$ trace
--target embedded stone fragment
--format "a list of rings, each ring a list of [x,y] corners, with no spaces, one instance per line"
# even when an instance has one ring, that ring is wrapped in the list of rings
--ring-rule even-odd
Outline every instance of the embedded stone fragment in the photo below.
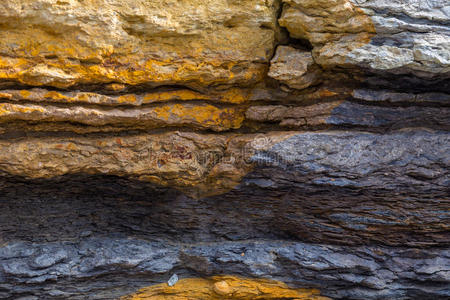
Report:
[[[268,76],[279,81],[280,82],[285,84],[294,89],[304,89],[312,85],[317,84],[320,80],[320,72],[314,62],[310,52],[298,50],[294,48],[286,46],[279,46],[276,51],[275,57],[272,59]]]

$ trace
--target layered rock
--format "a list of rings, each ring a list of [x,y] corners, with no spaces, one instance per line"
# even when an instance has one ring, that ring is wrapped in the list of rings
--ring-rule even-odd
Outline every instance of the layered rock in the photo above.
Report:
[[[224,1],[18,0],[0,3],[0,259],[0,297],[7,299],[115,299],[127,297],[218,298],[218,292],[236,287],[224,296],[245,299],[297,298],[302,299],[446,299],[450,297],[449,282],[450,128],[450,7],[445,1],[323,0]],[[175,272],[181,280],[171,288],[164,284]],[[185,286],[197,286],[186,295]]]
[[[303,244],[298,242],[274,241],[250,241],[179,245],[139,240],[121,239],[86,239],[78,243],[12,244],[1,250],[0,257],[6,275],[14,280],[2,285],[2,296],[6,298],[14,291],[14,295],[34,293],[43,298],[59,299],[114,298],[117,294],[130,293],[135,289],[160,281],[168,280],[175,273],[188,279],[200,273],[204,277],[224,272],[243,276],[268,277],[284,280],[291,285],[320,286],[324,293],[336,298],[379,299],[446,299],[448,295],[448,251],[440,250],[431,250],[389,249],[381,247],[359,247],[353,248],[334,246]],[[169,288],[165,282],[153,290],[164,289],[168,298],[179,290],[176,282],[173,289]],[[255,296],[249,297],[242,293],[236,299],[259,299]],[[268,293],[261,295],[262,299],[271,299]],[[317,296],[304,299],[324,299]],[[278,297],[284,299],[281,294],[271,294]],[[201,293],[202,288],[191,291]]]
[[[327,68],[335,66],[356,66],[369,68],[375,71],[381,71],[397,73],[412,73],[418,76],[431,76],[437,74],[444,74],[448,79],[450,45],[448,39],[449,33],[449,4],[442,0],[432,1],[396,1],[372,0],[367,1],[349,0],[324,1],[318,0],[300,1],[294,0],[283,1],[286,5],[280,20],[280,25],[286,27],[294,38],[308,39],[314,47],[313,54],[317,63]]]

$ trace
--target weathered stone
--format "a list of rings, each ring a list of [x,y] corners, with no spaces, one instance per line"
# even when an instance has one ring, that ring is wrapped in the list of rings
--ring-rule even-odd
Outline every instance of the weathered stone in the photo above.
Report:
[[[343,187],[397,189],[402,187],[406,189],[415,188],[418,192],[421,188],[431,191],[448,185],[450,179],[448,169],[450,161],[450,152],[449,133],[444,131],[430,132],[422,130],[404,130],[387,134],[379,134],[344,132],[301,133],[274,145],[270,149],[257,154],[254,158],[257,162],[264,165],[285,168],[285,177],[287,169],[292,172],[296,181],[328,186],[339,186]]]
[[[286,27],[293,37],[308,39],[314,47],[313,56],[318,64],[328,68],[339,66],[353,66],[366,67],[374,70],[387,71],[395,73],[413,73],[417,76],[429,76],[435,74],[444,74],[448,77],[450,70],[450,29],[448,21],[449,15],[449,6],[445,0],[431,1],[418,1],[414,0],[398,1],[373,0],[365,1],[350,0],[320,1],[313,0],[309,1],[283,0],[286,4],[279,24]]]
[[[240,1],[211,0],[207,1],[172,1],[168,0],[148,1],[84,1],[22,0],[2,2],[0,6],[0,23],[2,27],[0,34],[0,79],[18,82],[25,85],[67,87],[75,85],[108,83],[164,85],[174,84],[190,86],[202,86],[227,84],[248,85],[262,79],[265,67],[274,49],[277,5],[275,1],[250,0]]]
[[[125,94],[118,96],[108,95],[91,92],[67,92],[51,91],[43,89],[36,88],[28,90],[2,90],[0,93],[0,98],[20,102],[30,101],[35,102],[72,103],[107,105],[115,106],[124,105],[138,106],[153,103],[175,101],[188,101],[199,100],[215,102],[232,103],[238,104],[246,102],[250,96],[250,92],[246,90],[236,89],[231,89],[221,92],[211,90],[206,94],[187,89],[169,89],[140,94]]]
[[[445,107],[439,108],[414,106],[405,108],[403,107],[382,107],[367,105],[363,105],[347,101],[338,101],[306,106],[292,106],[294,107],[280,105],[262,106],[252,106],[246,112],[246,118],[253,121],[264,122],[279,122],[279,126],[295,128],[310,126],[330,125],[337,126],[346,126],[381,129],[386,128],[420,127],[424,126],[448,129],[450,128],[450,109]],[[416,97],[409,94],[382,94],[382,96],[387,98],[377,98],[382,100],[401,101],[416,101]],[[374,98],[368,98],[373,101]]]
[[[413,104],[432,103],[436,103],[444,105],[450,105],[450,94],[438,93],[425,93],[421,94],[407,93],[394,92],[387,90],[377,90],[357,89],[352,92],[352,95],[355,99],[367,101],[381,102],[385,101],[394,103],[399,102],[405,102]]]
[[[81,125],[85,125],[94,126],[98,128],[109,125],[120,126],[124,128],[143,128],[148,129],[160,127],[193,127],[199,129],[211,129],[215,131],[225,131],[229,129],[236,129],[240,127],[244,119],[244,113],[241,108],[232,106],[233,107],[223,108],[208,104],[166,104],[141,108],[123,108],[107,109],[78,106],[63,107],[47,105],[0,103],[0,124],[17,120],[31,122],[77,123]]]
[[[317,66],[315,66],[310,52],[304,51],[300,51],[294,48],[285,46],[278,46],[275,57],[271,61],[270,72],[269,70],[268,76],[279,81],[280,82],[286,84],[291,88],[296,89],[303,89],[319,82],[320,71],[319,71]]]

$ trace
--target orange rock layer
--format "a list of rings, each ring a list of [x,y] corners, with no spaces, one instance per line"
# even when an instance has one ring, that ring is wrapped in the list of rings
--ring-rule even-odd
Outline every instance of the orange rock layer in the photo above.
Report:
[[[248,300],[253,299],[264,300],[275,299],[279,300],[283,299],[296,300],[329,300],[329,298],[321,296],[319,291],[315,289],[294,289],[279,281],[260,279],[249,279],[230,276],[216,276],[207,279],[193,278],[183,279],[177,282],[174,286],[170,287],[165,283],[156,285],[141,289],[137,293],[122,298],[122,300],[169,300],[220,300],[224,299],[235,300]]]

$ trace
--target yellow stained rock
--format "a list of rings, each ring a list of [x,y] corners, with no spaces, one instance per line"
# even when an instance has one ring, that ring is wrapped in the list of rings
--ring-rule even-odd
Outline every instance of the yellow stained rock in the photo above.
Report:
[[[251,92],[247,89],[231,88],[222,92],[214,91],[210,91],[203,93],[187,89],[167,90],[157,91],[140,94],[108,95],[90,92],[79,92],[75,91],[71,92],[55,91],[51,91],[39,88],[34,88],[29,90],[3,90],[0,94],[0,99],[6,99],[16,101],[49,102],[60,103],[80,103],[117,106],[118,105],[126,105],[139,106],[145,104],[174,101],[202,101],[222,103],[239,104],[247,102],[251,96]]]
[[[70,122],[94,126],[102,126],[109,125],[129,127],[138,126],[148,128],[152,128],[172,126],[184,126],[217,131],[222,131],[239,128],[244,120],[244,112],[242,108],[236,106],[221,108],[207,104],[165,104],[157,106],[140,108],[114,109],[106,109],[77,106],[64,107],[45,105],[4,103],[0,103],[0,123],[15,121],[52,122]]]
[[[193,197],[204,197],[223,193],[238,185],[244,176],[253,169],[249,158],[253,156],[256,150],[268,149],[277,143],[292,136],[296,132],[276,132],[264,134],[205,134],[171,131],[172,132],[122,136],[118,138],[113,135],[107,136],[47,137],[0,140],[0,169],[8,174],[32,178],[49,178],[77,173],[111,175],[128,177],[178,189]]]
[[[156,285],[141,289],[137,293],[122,298],[122,300],[184,300],[221,300],[225,299],[232,300],[267,300],[271,299],[276,300],[286,299],[293,300],[330,300],[329,298],[321,296],[319,291],[315,289],[294,289],[281,282],[272,280],[260,279],[252,279],[229,276],[216,276],[207,279],[197,278],[180,279],[174,286],[170,287],[165,283]]]
[[[132,85],[149,84],[154,86],[175,84],[193,87],[225,84],[252,85],[263,77],[265,69],[274,47],[278,4],[275,0],[246,0],[240,1],[212,0],[173,1],[169,0],[137,1],[117,0],[72,1],[27,0],[11,0],[0,3],[0,80],[8,80],[28,85],[64,88],[80,84],[116,84],[108,87],[113,90],[121,90],[121,85]]]

